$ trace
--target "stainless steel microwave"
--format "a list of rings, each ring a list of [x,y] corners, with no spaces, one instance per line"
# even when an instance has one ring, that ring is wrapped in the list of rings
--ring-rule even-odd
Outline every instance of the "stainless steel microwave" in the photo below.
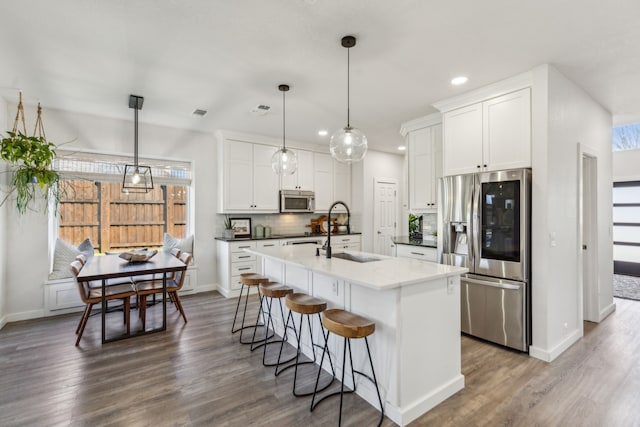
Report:
[[[280,190],[280,212],[285,213],[312,213],[315,208],[315,194],[313,191],[293,190]]]

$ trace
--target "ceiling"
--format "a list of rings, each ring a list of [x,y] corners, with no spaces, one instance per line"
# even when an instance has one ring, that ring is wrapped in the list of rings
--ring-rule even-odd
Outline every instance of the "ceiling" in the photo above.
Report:
[[[636,0],[480,0],[230,0],[28,0],[12,1],[0,0],[0,97],[16,103],[18,88],[24,91],[26,103],[42,102],[44,109],[52,108],[130,120],[134,117],[128,106],[129,93],[146,97],[139,121],[203,131],[228,129],[282,138],[282,96],[277,85],[284,82],[292,86],[286,97],[287,139],[328,145],[329,137],[316,134],[322,128],[332,132],[346,125],[347,51],[339,44],[343,35],[356,35],[358,44],[351,50],[351,124],[366,133],[371,148],[395,153],[402,140],[399,130],[401,123],[436,111],[430,104],[550,62],[612,113],[615,125],[640,121],[640,3]],[[262,117],[250,112],[257,104],[271,105],[271,111]],[[449,83],[452,76],[468,75],[468,84],[456,87]],[[196,108],[209,111],[203,118],[192,114]]]

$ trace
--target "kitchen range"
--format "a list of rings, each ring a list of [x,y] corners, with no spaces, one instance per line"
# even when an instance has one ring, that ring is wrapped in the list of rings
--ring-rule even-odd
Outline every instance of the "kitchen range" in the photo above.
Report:
[[[469,273],[461,276],[461,326],[462,332],[512,348],[527,352],[531,341],[531,286],[530,267],[531,169],[516,169],[454,176],[441,178],[442,234],[442,263],[469,268]]]

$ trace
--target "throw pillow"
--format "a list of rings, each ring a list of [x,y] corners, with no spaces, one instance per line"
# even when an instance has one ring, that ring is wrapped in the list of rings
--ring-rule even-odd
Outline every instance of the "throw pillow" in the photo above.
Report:
[[[57,238],[54,250],[53,263],[52,271],[49,276],[49,280],[68,278],[73,277],[73,274],[69,266],[75,259],[78,254],[85,254],[88,258],[94,256],[94,248],[89,238],[87,238],[76,247],[69,243]]]
[[[182,252],[187,252],[193,255],[193,249],[194,235],[187,236],[183,239],[178,239],[172,236],[167,233],[164,233],[163,246],[163,252],[170,252],[173,248],[177,248]],[[193,256],[191,262],[193,264]]]

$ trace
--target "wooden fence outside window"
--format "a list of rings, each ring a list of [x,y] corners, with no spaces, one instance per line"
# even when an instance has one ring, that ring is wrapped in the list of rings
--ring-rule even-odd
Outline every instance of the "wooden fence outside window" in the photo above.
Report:
[[[121,192],[121,183],[113,182],[96,182],[81,180],[63,180],[60,205],[59,238],[77,245],[86,238],[90,238],[97,252],[120,251],[137,248],[161,248],[163,241],[163,236],[166,232],[177,238],[184,238],[186,233],[187,209],[187,187],[183,186],[166,185],[156,186],[150,193],[134,193],[126,194]]]

